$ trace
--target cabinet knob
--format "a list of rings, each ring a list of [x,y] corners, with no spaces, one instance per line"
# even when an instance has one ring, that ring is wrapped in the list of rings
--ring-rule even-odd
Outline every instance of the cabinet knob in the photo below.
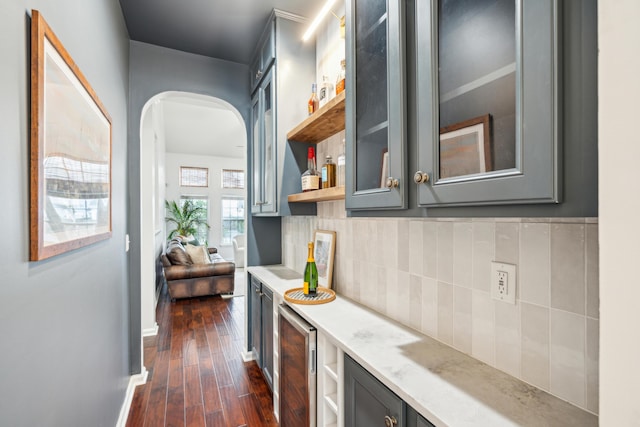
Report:
[[[258,70],[256,74],[255,79],[259,79],[262,75],[263,74],[261,70]]]
[[[429,181],[429,174],[422,171],[417,171],[414,175],[414,182],[417,184],[425,183]]]
[[[397,420],[395,417],[391,416],[391,417],[387,415],[386,417],[385,415],[385,423],[386,427],[393,427],[397,425]]]
[[[388,177],[386,181],[386,187],[389,188],[397,188],[399,185],[399,180],[392,177]]]

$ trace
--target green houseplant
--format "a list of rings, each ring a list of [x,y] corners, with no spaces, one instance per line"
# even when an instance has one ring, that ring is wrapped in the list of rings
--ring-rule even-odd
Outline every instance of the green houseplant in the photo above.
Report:
[[[188,199],[183,201],[182,206],[178,205],[175,201],[165,201],[165,205],[167,210],[166,222],[176,227],[168,234],[168,239],[171,239],[177,235],[186,236],[196,236],[202,227],[211,228],[206,221],[207,212],[206,208],[195,203]]]

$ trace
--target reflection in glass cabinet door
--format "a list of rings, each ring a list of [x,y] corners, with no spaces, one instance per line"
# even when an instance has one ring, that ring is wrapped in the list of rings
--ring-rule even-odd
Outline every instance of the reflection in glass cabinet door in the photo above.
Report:
[[[423,206],[474,205],[516,203],[557,203],[560,198],[559,189],[558,88],[558,6],[554,0],[481,0],[474,2],[459,0],[431,0],[431,2],[416,2],[418,131],[418,167],[430,180],[414,180],[418,186],[418,205]]]

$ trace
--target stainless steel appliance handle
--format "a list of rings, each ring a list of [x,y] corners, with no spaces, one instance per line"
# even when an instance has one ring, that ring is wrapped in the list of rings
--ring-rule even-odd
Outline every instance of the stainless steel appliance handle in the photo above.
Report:
[[[289,307],[283,304],[279,305],[279,314],[281,315],[299,331],[303,333],[308,333],[317,329],[308,323],[301,317],[296,313]]]

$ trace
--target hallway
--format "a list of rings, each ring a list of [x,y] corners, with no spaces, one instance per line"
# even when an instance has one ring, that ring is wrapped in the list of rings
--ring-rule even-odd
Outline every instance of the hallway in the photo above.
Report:
[[[240,357],[243,344],[244,296],[223,299],[218,296],[178,300],[171,302],[165,288],[156,309],[159,331],[157,336],[144,338],[144,365],[150,373],[147,383],[136,388],[127,422],[127,427],[148,426],[218,426],[222,427],[251,426],[277,426],[273,413],[272,395],[255,361],[244,363]]]

